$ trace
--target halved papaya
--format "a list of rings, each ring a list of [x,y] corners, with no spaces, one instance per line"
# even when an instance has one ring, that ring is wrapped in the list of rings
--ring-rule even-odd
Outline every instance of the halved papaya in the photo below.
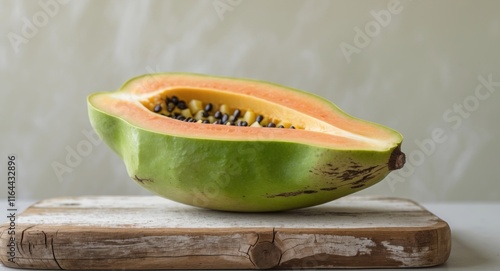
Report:
[[[364,189],[380,181],[392,170],[401,168],[405,162],[405,156],[400,150],[402,136],[397,132],[384,126],[355,118],[345,113],[332,103],[318,96],[294,89],[266,82],[183,73],[160,73],[140,76],[127,81],[119,91],[96,93],[88,97],[89,116],[92,125],[100,137],[123,159],[130,177],[143,187],[163,197],[190,205],[220,210],[250,212],[278,211],[318,205]]]

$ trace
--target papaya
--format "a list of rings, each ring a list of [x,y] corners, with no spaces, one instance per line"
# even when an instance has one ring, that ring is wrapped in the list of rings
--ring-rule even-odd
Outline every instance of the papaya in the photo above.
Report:
[[[396,131],[384,126],[350,116],[328,100],[310,93],[267,82],[245,79],[220,77],[185,73],[159,73],[139,76],[129,80],[117,91],[92,93],[87,99],[89,118],[93,128],[106,144],[123,160],[130,178],[146,189],[167,199],[194,206],[218,210],[242,212],[263,212],[280,211],[313,206],[328,202],[369,187],[380,181],[392,171],[404,167],[405,155],[401,151],[402,135]]]

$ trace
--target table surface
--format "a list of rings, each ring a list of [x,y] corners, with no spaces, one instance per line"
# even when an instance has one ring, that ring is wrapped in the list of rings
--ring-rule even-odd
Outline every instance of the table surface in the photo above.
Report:
[[[450,225],[452,232],[452,248],[450,257],[445,264],[437,267],[417,269],[402,269],[405,270],[424,270],[431,271],[458,270],[495,271],[500,270],[500,215],[498,215],[500,210],[500,202],[494,203],[487,203],[471,202],[463,203],[458,202],[454,203],[421,203],[424,207],[444,220]],[[16,202],[18,210],[17,214],[19,214],[35,201],[23,200],[19,200]],[[7,211],[4,207],[2,211],[2,224],[6,219]],[[8,268],[0,264],[0,271],[13,270],[19,270]],[[396,269],[387,269],[390,270],[398,270]]]

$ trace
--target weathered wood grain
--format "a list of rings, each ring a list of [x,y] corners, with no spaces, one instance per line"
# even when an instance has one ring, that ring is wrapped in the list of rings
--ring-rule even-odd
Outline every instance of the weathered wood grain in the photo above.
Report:
[[[9,237],[7,224],[0,226],[0,260],[8,267],[46,269],[205,269],[330,268],[417,267],[438,265],[445,262],[449,256],[451,245],[451,236],[449,225],[411,200],[392,198],[350,196],[324,205],[298,210],[276,213],[236,213],[212,211],[178,204],[158,197],[81,197],[48,199],[35,204],[17,217],[15,238],[16,252],[15,263],[9,262],[7,257]]]

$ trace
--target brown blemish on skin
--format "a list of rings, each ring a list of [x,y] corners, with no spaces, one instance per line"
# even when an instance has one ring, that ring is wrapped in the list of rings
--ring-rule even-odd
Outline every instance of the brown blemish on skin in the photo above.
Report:
[[[329,175],[334,178],[339,179],[343,182],[352,180],[364,175],[370,175],[372,172],[377,166],[373,166],[361,169],[359,169],[359,166],[355,165],[348,169],[341,172],[338,172],[338,168],[335,168],[329,171],[324,170],[320,172],[326,175]]]
[[[143,179],[139,178],[136,174],[133,179],[136,181],[142,183],[140,184],[144,184],[146,182],[154,182],[154,180],[149,178],[150,179],[146,178],[141,178]]]
[[[364,183],[368,180],[372,178],[373,176],[370,174],[364,176],[359,180],[352,183],[355,185],[356,185]]]
[[[337,187],[329,187],[327,188],[322,188],[319,190],[326,191],[332,191],[337,189]]]
[[[301,191],[286,192],[278,194],[265,196],[268,198],[283,197],[287,197],[296,196],[304,194],[313,194],[319,192],[315,190],[299,190]]]
[[[362,167],[361,165],[357,164],[353,161],[351,161],[351,168],[356,168],[354,169]]]
[[[366,168],[362,169],[357,170],[359,169],[350,170],[352,169],[347,170],[341,175],[339,177],[342,181],[346,181],[351,180],[362,175],[366,173],[371,173],[371,172],[376,166]]]

